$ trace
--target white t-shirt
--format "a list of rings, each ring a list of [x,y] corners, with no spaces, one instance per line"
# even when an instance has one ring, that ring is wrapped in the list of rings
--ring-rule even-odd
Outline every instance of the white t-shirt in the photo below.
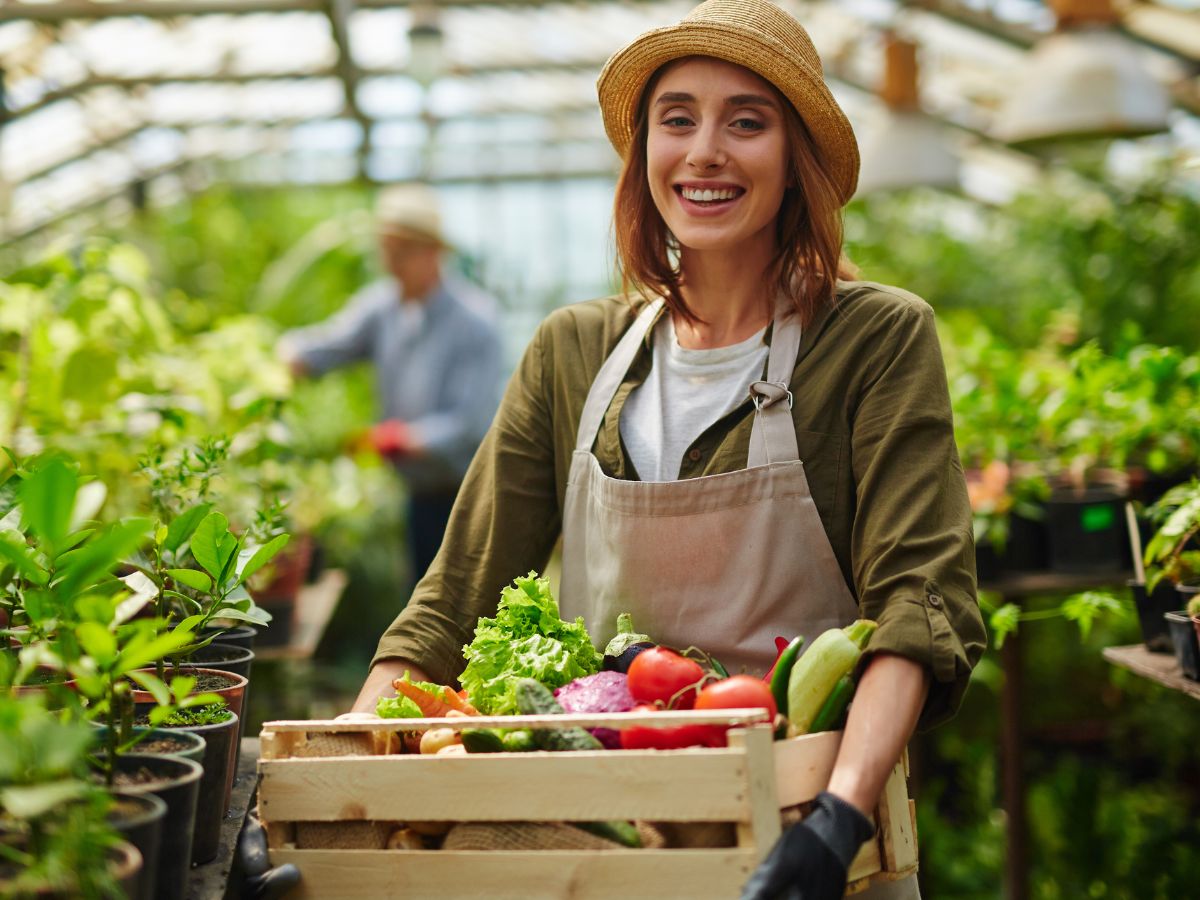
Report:
[[[663,315],[655,327],[652,367],[645,381],[631,392],[621,412],[620,433],[640,480],[661,482],[678,480],[684,452],[709,427],[743,403],[749,396],[749,385],[762,378],[769,350],[764,340],[765,328],[743,342],[721,348],[698,350],[682,348],[678,342],[670,313]]]

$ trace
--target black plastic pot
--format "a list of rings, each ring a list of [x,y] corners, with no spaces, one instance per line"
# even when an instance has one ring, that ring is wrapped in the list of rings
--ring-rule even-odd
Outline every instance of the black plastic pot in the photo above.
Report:
[[[253,650],[255,640],[258,634],[256,629],[247,625],[238,625],[226,629],[214,628],[205,628],[198,634],[201,639],[212,637],[214,642],[238,646],[246,650]]]
[[[1129,564],[1129,542],[1126,530],[1122,499],[1118,493],[1108,488],[1088,488],[1082,491],[1058,491],[1046,503],[1049,543],[1050,568],[1058,573],[1101,574],[1123,571]]]
[[[1147,648],[1153,652],[1172,653],[1173,647],[1164,615],[1178,608],[1178,600],[1174,586],[1170,582],[1160,581],[1153,592],[1147,595],[1146,584],[1132,581],[1127,582],[1132,592],[1144,641]]]
[[[1168,626],[1176,658],[1185,677],[1195,680],[1200,680],[1200,646],[1198,646],[1196,630],[1191,619],[1182,611],[1166,613],[1165,618]]]
[[[221,824],[229,808],[236,761],[239,747],[236,741],[239,719],[231,712],[230,719],[215,724],[180,726],[170,730],[190,733],[202,737],[205,743],[203,770],[195,816],[192,844],[192,862],[199,864],[211,861],[218,854]],[[138,714],[143,714],[150,708],[139,705]]]
[[[115,802],[108,816],[110,822],[123,839],[137,848],[142,858],[142,865],[127,893],[131,900],[154,900],[154,891],[157,874],[163,826],[162,822],[167,812],[167,805],[155,794],[139,794],[117,791],[113,793]]]
[[[153,793],[165,803],[167,811],[162,823],[158,870],[153,893],[156,900],[175,900],[185,895],[191,860],[191,850],[197,801],[203,769],[195,762],[175,757],[127,754],[117,759],[118,771],[135,772],[144,767],[158,776],[158,780],[145,784],[121,786],[123,792],[135,794]]]
[[[977,576],[980,583],[995,582],[1007,574],[1045,571],[1049,564],[1045,523],[1013,513],[1008,517],[1008,534],[1004,547],[999,552],[986,537],[976,547]]]
[[[194,653],[191,660],[194,664],[243,676],[249,681],[251,669],[255,656],[254,651],[215,641]],[[246,714],[249,709],[249,692],[250,686],[248,682],[244,690],[237,737],[239,746],[244,734],[244,723],[249,718]]]
[[[146,749],[142,742],[134,745],[130,752],[145,754],[181,757],[203,764],[205,745],[203,737],[160,727],[134,726],[133,731],[137,733],[150,732],[142,741],[164,738],[175,740],[179,745],[178,750],[167,752],[157,752]],[[98,739],[102,745],[108,730],[108,725],[97,725]]]

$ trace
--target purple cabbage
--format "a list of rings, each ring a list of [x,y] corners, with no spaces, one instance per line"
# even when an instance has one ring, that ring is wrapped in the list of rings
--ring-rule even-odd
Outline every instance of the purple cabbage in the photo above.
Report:
[[[554,695],[566,713],[596,713],[625,712],[633,709],[638,704],[628,689],[626,674],[610,671],[604,671],[579,678],[554,691]],[[620,738],[618,730],[606,728],[588,729],[607,749],[620,749]]]

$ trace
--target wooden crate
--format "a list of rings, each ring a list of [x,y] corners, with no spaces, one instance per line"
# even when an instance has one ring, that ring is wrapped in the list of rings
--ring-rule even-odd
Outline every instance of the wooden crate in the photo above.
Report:
[[[733,898],[781,832],[781,809],[809,801],[828,784],[842,733],[829,732],[776,742],[760,710],[733,710],[717,712],[663,712],[652,718],[663,725],[690,723],[731,725],[726,748],[714,749],[480,754],[464,756],[381,755],[392,733],[440,727],[619,727],[648,719],[638,714],[526,716],[404,720],[267,722],[261,736],[259,812],[268,832],[272,865],[294,862],[303,874],[297,898],[384,898],[443,897],[497,900],[553,900],[631,896]],[[408,821],[583,821],[609,819],[689,823],[732,822],[737,846],[707,849],[490,851],[354,849],[382,846],[390,829]],[[877,837],[865,845],[851,866],[849,894],[874,881],[904,878],[917,868],[915,829],[903,763],[890,776],[877,812]]]

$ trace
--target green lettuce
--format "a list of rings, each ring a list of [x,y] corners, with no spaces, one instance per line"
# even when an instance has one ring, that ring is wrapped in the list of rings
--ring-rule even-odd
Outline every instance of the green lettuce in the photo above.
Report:
[[[423,714],[417,705],[410,699],[402,695],[398,695],[394,697],[382,697],[377,701],[376,714],[381,718],[422,718]],[[417,681],[412,681],[408,672],[405,672],[403,680],[420,688],[440,694],[442,686],[434,683]]]
[[[515,578],[514,585],[503,588],[496,618],[479,618],[472,643],[462,649],[468,664],[459,679],[472,704],[483,713],[497,715],[517,712],[515,689],[517,678],[532,678],[553,689],[600,670],[602,656],[593,646],[581,616],[570,623],[560,618],[558,605],[550,593],[549,582],[532,571],[527,576]]]

